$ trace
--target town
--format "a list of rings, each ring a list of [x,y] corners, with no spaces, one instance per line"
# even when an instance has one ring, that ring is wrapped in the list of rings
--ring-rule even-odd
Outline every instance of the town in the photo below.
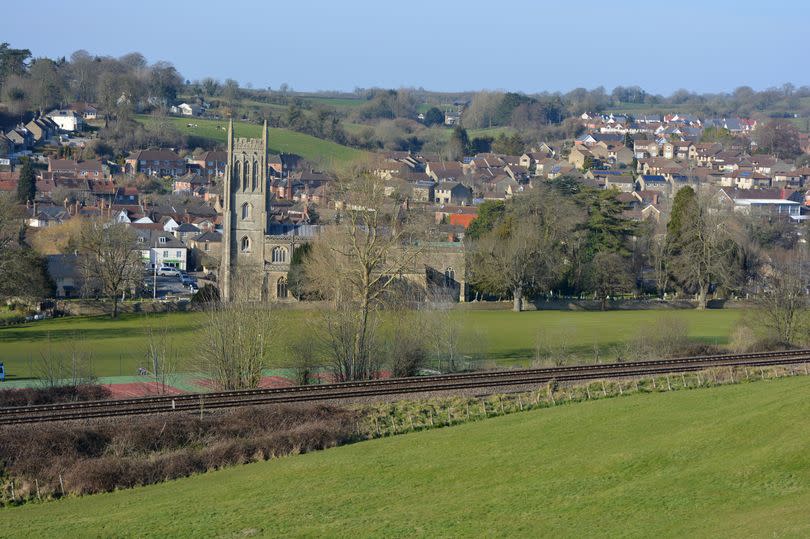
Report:
[[[775,16],[779,6],[688,6],[704,26],[779,27],[780,41],[731,43],[720,33],[710,43],[683,14],[622,4],[603,9],[632,39],[611,64],[597,62],[598,42],[575,37],[570,5],[498,6],[528,27],[487,41],[496,7],[447,2],[411,19],[387,6],[297,5],[182,6],[145,0],[137,15],[91,1],[80,6],[106,23],[68,36],[26,30],[46,12],[28,4],[0,8],[10,22],[0,45],[0,513],[8,536],[357,536],[361,537],[807,535],[807,393],[810,383],[810,81],[801,69],[800,39],[809,10]],[[664,16],[678,33],[672,48],[661,43]],[[170,26],[144,25],[157,12]]]

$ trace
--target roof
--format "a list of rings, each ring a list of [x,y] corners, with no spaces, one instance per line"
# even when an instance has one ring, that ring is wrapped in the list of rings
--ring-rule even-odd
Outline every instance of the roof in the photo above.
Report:
[[[192,241],[201,242],[218,243],[222,241],[222,233],[215,231],[207,231],[192,238]]]
[[[161,160],[159,161],[168,160],[179,160],[181,159],[176,153],[171,150],[165,149],[150,149],[148,150],[138,150],[131,153],[127,158],[130,160],[143,160],[150,161]]]
[[[48,273],[54,280],[77,277],[79,274],[77,266],[79,256],[71,254],[66,255],[62,254],[57,255],[50,255],[46,256],[46,261]]]

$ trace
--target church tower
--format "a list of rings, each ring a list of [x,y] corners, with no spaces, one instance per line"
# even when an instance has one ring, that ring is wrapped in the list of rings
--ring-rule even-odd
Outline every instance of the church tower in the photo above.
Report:
[[[269,191],[267,183],[268,132],[265,120],[261,139],[235,138],[232,118],[228,125],[227,144],[227,160],[223,190],[223,246],[220,270],[220,290],[222,299],[227,302],[232,299],[236,290],[246,293],[250,299],[261,300],[263,295],[265,254],[264,250],[269,204]]]

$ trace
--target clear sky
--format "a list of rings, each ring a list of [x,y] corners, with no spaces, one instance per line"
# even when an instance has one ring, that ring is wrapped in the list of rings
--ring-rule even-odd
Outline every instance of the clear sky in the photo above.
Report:
[[[31,49],[35,56],[64,57],[81,48],[93,54],[118,56],[137,50],[151,61],[170,60],[185,78],[193,80],[209,76],[236,79],[240,84],[276,88],[285,81],[295,90],[351,90],[357,87],[420,87],[443,91],[498,89],[528,92],[567,90],[579,87],[638,85],[650,91],[667,94],[679,88],[702,92],[729,91],[743,84],[759,89],[788,82],[810,86],[810,3],[805,0],[686,0],[536,1],[382,0],[159,0],[80,0],[25,0],[0,4],[0,42],[9,41],[13,47]]]

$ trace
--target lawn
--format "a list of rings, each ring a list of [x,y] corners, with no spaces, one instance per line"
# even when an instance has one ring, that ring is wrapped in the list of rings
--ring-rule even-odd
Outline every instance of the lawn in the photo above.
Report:
[[[291,153],[299,155],[313,162],[321,163],[325,166],[344,163],[367,157],[369,153],[301,133],[281,128],[269,128],[269,145],[271,153]],[[213,120],[197,118],[169,118],[175,127],[184,134],[211,140],[224,144],[227,136],[227,120]],[[257,138],[261,136],[261,125],[238,121],[234,123],[236,136]],[[141,122],[146,124],[155,120],[151,116],[141,115],[135,118]]]
[[[690,337],[712,344],[725,344],[734,325],[742,313],[738,310],[619,311],[600,312],[538,311],[519,313],[501,310],[457,310],[453,314],[463,325],[462,348],[472,354],[486,357],[491,364],[528,366],[539,338],[555,345],[565,342],[582,361],[593,361],[595,347],[599,349],[602,361],[615,359],[617,346],[656,326],[663,320],[682,320],[688,325]],[[91,351],[96,374],[100,376],[131,375],[143,364],[146,353],[145,331],[148,326],[167,329],[177,349],[187,350],[187,357],[193,354],[194,333],[203,319],[197,313],[172,313],[157,315],[128,314],[115,321],[105,317],[78,317],[42,321],[0,329],[0,360],[5,362],[7,375],[14,378],[34,376],[42,353],[50,343],[54,350],[66,350],[77,344]],[[281,339],[291,337],[291,332],[306,331],[305,318],[314,314],[311,310],[290,310],[285,313],[289,320],[288,327],[282,333]],[[286,359],[283,342],[279,342],[272,360],[273,366],[282,366]]]
[[[810,377],[797,377],[768,382],[595,401],[521,413],[453,427],[388,438],[228,469],[148,487],[1,510],[4,536],[225,537],[249,536],[408,537],[652,537],[810,536],[810,437]]]

